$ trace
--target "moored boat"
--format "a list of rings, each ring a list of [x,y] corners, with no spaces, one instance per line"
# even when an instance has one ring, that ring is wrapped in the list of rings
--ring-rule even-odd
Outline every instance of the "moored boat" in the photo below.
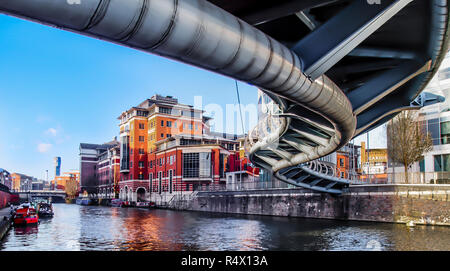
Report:
[[[90,198],[86,198],[82,197],[84,198],[77,198],[76,200],[76,204],[81,205],[92,205],[92,200]]]
[[[112,199],[111,202],[111,206],[114,207],[122,207],[124,202],[120,199]]]
[[[131,201],[123,201],[121,207],[135,207],[135,203]]]
[[[54,213],[53,211],[52,204],[50,203],[44,202],[40,202],[38,205],[37,210],[38,208],[38,216],[41,217],[53,217]]]
[[[146,201],[147,202],[136,202],[136,205],[135,206],[139,208],[150,208],[155,206],[155,203],[154,202],[150,202]]]
[[[38,223],[39,219],[39,217],[36,211],[35,207],[28,203],[26,203],[21,205],[15,210],[13,218],[14,225],[33,225]]]

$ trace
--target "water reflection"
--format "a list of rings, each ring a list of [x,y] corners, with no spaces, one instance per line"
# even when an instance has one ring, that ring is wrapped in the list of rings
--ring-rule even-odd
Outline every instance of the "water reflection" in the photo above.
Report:
[[[24,235],[28,235],[37,234],[38,232],[38,227],[37,225],[33,225],[31,226],[20,226],[14,227],[14,231],[15,235],[19,235],[17,236]]]
[[[50,219],[43,219],[37,227],[18,227],[11,230],[0,245],[0,250],[177,250],[324,250],[450,250],[450,227],[432,227],[418,226],[411,229],[403,225],[391,224],[346,222],[342,221],[277,217],[246,216],[160,210],[132,209],[55,204],[54,208],[55,216]]]

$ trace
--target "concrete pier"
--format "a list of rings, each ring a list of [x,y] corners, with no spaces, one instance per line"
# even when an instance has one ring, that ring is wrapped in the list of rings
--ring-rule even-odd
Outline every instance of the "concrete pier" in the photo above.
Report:
[[[2,208],[4,209],[0,209],[0,239],[1,241],[11,227],[11,223],[10,208]]]
[[[239,191],[205,192],[198,192],[197,196],[186,202],[174,202],[170,207],[174,209],[223,213],[245,214],[313,218],[382,222],[403,223],[413,222],[417,224],[428,225],[441,225],[450,226],[450,185],[391,185],[362,185],[350,187],[348,192],[338,196],[322,193],[317,193],[301,189],[282,189]]]

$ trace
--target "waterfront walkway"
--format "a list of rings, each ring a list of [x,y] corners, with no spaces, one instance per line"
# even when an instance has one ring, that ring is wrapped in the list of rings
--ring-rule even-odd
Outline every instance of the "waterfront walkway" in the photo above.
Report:
[[[11,222],[10,209],[9,207],[1,209],[0,210],[0,240],[3,239],[4,235],[7,233],[11,226]]]

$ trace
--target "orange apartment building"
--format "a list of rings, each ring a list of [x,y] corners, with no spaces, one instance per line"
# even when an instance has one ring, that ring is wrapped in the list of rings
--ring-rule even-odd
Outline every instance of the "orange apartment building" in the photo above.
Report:
[[[65,190],[66,185],[68,181],[76,181],[78,184],[79,186],[80,178],[80,172],[78,171],[72,171],[68,172],[64,172],[61,176],[56,176],[54,180],[52,181],[51,182],[51,186],[56,190]]]
[[[125,200],[136,201],[143,201],[149,198],[150,193],[172,193],[178,191],[191,191],[201,186],[215,185],[226,181],[225,177],[226,159],[232,153],[239,152],[239,144],[236,137],[229,139],[212,135],[209,131],[208,122],[210,118],[203,116],[203,111],[188,105],[178,103],[177,99],[170,96],[165,97],[156,95],[119,115],[120,139],[120,197]]]
[[[11,176],[12,183],[11,188],[11,190],[16,192],[23,191],[27,191],[32,190],[32,184],[34,180],[38,180],[37,179],[23,174],[17,173],[12,173]]]

